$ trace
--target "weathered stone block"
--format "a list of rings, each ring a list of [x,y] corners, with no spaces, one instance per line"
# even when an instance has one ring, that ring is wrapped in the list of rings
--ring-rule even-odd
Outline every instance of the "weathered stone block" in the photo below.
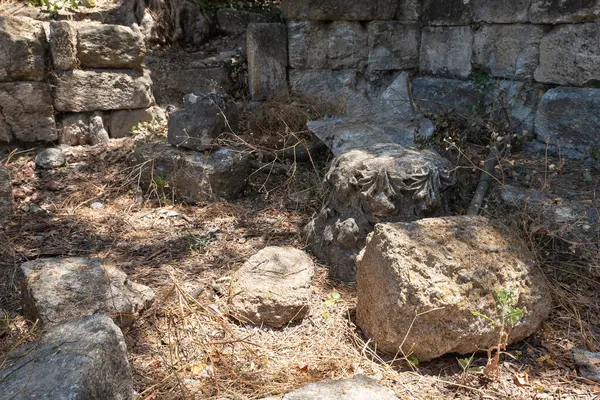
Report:
[[[272,21],[264,14],[229,8],[222,8],[217,11],[216,16],[219,29],[226,34],[238,35],[239,34],[245,34],[249,24],[254,23],[267,23]]]
[[[6,81],[31,80],[42,81],[46,72],[47,44],[42,23],[25,17],[6,17],[0,16],[0,82]]]
[[[141,69],[141,65],[145,52],[145,45],[142,35],[125,26],[115,25],[83,24],[79,26],[77,31],[78,35],[78,50],[77,54],[81,67],[86,68],[108,68]]]
[[[418,21],[421,14],[421,0],[399,0],[394,20],[403,21]]]
[[[534,128],[534,124],[537,107],[543,92],[542,86],[538,84],[533,84],[508,80],[499,80],[494,82],[494,86],[490,91],[486,93],[486,104],[492,104],[492,112],[490,117],[497,121],[503,122],[512,130],[521,133],[525,130],[532,133]],[[510,120],[507,122],[507,113]]]
[[[76,113],[72,114],[63,115],[58,122],[59,139],[59,143],[72,146],[83,145],[88,144],[89,126],[89,114],[83,113]]]
[[[128,400],[133,398],[133,387],[131,369],[127,360],[126,344],[122,332],[108,317],[96,315],[67,322],[51,329],[42,336],[40,340],[24,346],[9,354],[0,372],[0,391],[6,398],[17,399],[35,398],[42,399],[105,399]]]
[[[478,106],[482,100],[482,94],[478,91],[476,86],[473,82],[460,80],[442,78],[420,77],[413,80],[413,95],[415,104],[425,110],[430,110],[440,112],[445,112],[452,111],[467,116],[472,114],[473,108]]]
[[[590,81],[600,79],[600,69],[597,64],[600,59],[600,23],[585,23],[572,25],[558,26],[542,39],[540,46],[540,57],[539,66],[535,72],[535,79],[540,82],[567,85],[583,85]]]
[[[357,20],[390,20],[394,18],[397,6],[397,0],[375,0],[371,1],[353,0],[283,0],[281,4],[281,8],[289,20],[348,20],[352,21]]]
[[[152,120],[152,116],[147,109],[141,109],[137,110],[125,110],[112,112],[109,117],[108,131],[111,138],[122,138],[128,136],[132,128],[142,122],[148,122]]]
[[[492,76],[499,77],[517,79],[532,77],[534,72],[538,65],[540,49],[540,43],[546,32],[546,27],[526,24],[516,24],[514,25],[485,25],[474,31],[473,62],[477,68],[490,71]]]
[[[310,69],[306,70],[289,70],[290,88],[295,93],[316,95],[325,100],[334,100],[338,98],[343,97],[345,93],[355,88],[357,83],[357,74],[355,70],[334,71],[326,69]]]
[[[53,141],[57,139],[57,135],[52,104],[52,97],[49,85],[44,83],[30,82],[13,82],[11,83],[0,83],[0,138],[14,138],[22,142]]]
[[[555,88],[546,92],[542,98],[538,108],[535,123],[535,137],[542,142],[548,141],[553,145],[557,145],[565,149],[572,149],[589,156],[593,150],[597,152],[600,148],[598,137],[600,130],[600,89],[584,88]]]
[[[368,58],[368,35],[366,29],[358,22],[335,21],[329,25],[328,33],[327,66],[332,69],[359,68],[364,68]]]
[[[289,59],[290,67],[300,69],[318,69],[327,67],[327,28],[329,24],[325,22],[315,21],[294,21],[287,24]]]
[[[56,73],[53,80],[54,88],[54,104],[57,111],[64,112],[79,112],[101,110],[136,109],[149,107],[153,101],[151,89],[151,81],[145,76],[140,73],[129,71],[114,72],[73,70],[72,71]]]
[[[68,70],[78,68],[77,51],[77,31],[75,27],[72,23],[65,21],[51,21],[49,28],[49,42],[54,69],[61,70]]]
[[[417,68],[419,65],[419,45],[420,31],[417,24],[392,21],[377,21],[369,23],[368,28],[369,53],[368,60],[369,69],[378,70],[399,70]]]
[[[0,221],[11,215],[13,208],[12,202],[13,202],[12,186],[10,173],[6,167],[0,165]]]
[[[420,68],[422,72],[430,73],[435,75],[468,77],[471,72],[472,45],[473,41],[471,27],[427,27],[422,30],[420,61]]]
[[[90,115],[89,134],[87,140],[88,144],[93,145],[108,143],[110,139],[109,133],[106,128],[106,115],[101,112],[95,112]]]
[[[531,0],[530,17],[531,22],[541,24],[570,23],[575,23],[597,21],[600,16],[600,0],[573,0],[569,1],[549,0]]]
[[[460,0],[423,0],[423,6],[422,19],[426,25],[468,25],[471,21],[471,8],[470,1]]]
[[[274,23],[260,23],[258,24],[250,24],[248,28],[247,37],[248,75],[248,82],[251,96],[254,101],[268,100],[287,92],[287,68],[288,62],[286,24]]]
[[[532,0],[471,0],[471,8],[474,22],[499,23],[521,23],[529,21],[529,7]]]

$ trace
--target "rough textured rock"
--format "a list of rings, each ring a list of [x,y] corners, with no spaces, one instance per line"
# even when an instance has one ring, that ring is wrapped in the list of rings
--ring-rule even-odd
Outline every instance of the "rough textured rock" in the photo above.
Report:
[[[111,138],[120,138],[127,137],[133,127],[143,122],[148,122],[152,121],[152,116],[149,109],[130,110],[124,110],[111,112],[109,119],[109,126],[108,130]]]
[[[53,80],[54,88],[54,105],[56,110],[62,112],[82,112],[87,111],[129,109],[148,108],[153,102],[151,87],[151,81],[145,76],[140,73],[129,71],[112,72],[75,70],[56,73]]]
[[[318,21],[292,21],[287,23],[288,45],[289,59],[290,67],[297,69],[323,69],[327,68],[327,53],[328,47],[327,34],[329,23]]]
[[[59,143],[72,146],[90,144],[89,139],[89,124],[90,126],[89,114],[83,113],[76,113],[72,114],[66,114],[58,121]]]
[[[61,167],[66,164],[66,158],[64,154],[61,149],[57,148],[47,148],[38,152],[35,158],[36,165],[41,168],[46,169],[51,169]]]
[[[362,375],[357,375],[351,378],[340,380],[329,380],[308,384],[293,392],[288,393],[281,397],[274,397],[262,400],[368,400],[399,400],[392,391],[380,385],[375,381]]]
[[[244,190],[249,172],[249,155],[224,148],[211,153],[206,153],[159,144],[142,146],[136,149],[133,159],[133,164],[139,166],[145,163],[142,167],[142,183],[153,188],[161,189],[173,194],[184,201],[201,203],[218,201],[222,199],[231,200],[237,199]]]
[[[0,141],[13,138],[23,142],[52,141],[57,140],[57,135],[52,104],[52,97],[49,85],[44,83],[30,82],[15,82],[11,83],[0,83]]]
[[[580,376],[586,379],[594,381],[600,384],[600,353],[596,352],[591,352],[586,350],[580,349],[573,349],[572,352],[574,361]]]
[[[418,21],[421,14],[421,0],[398,0],[398,7],[395,16],[394,20],[405,21]]]
[[[600,89],[584,88],[555,88],[546,92],[542,98],[538,108],[535,123],[535,133],[536,139],[543,143],[547,141],[562,148],[575,150],[588,155],[599,149],[597,132],[600,125]]]
[[[429,25],[468,25],[471,21],[471,6],[470,1],[458,0],[423,0],[423,7],[422,18],[425,23]]]
[[[169,120],[168,129],[168,140],[171,145],[197,150],[204,150],[213,147],[215,139],[224,132],[235,132],[237,128],[237,107],[229,98],[219,95],[200,95],[190,94],[185,96],[184,101],[184,109],[172,114]]]
[[[558,26],[541,40],[540,47],[540,57],[539,66],[535,72],[535,79],[540,82],[554,83],[564,85],[583,85],[590,81],[600,80],[600,70],[597,63],[600,58],[600,48],[597,44],[600,39],[600,23],[587,23],[573,25]]]
[[[358,22],[335,21],[329,25],[327,40],[328,45],[327,54],[327,66],[332,69],[355,68],[362,68],[366,64],[368,57],[368,35],[366,29]]]
[[[363,147],[381,143],[395,143],[409,146],[414,145],[414,135],[429,136],[433,133],[434,125],[413,109],[409,88],[408,73],[402,73],[392,83],[378,98],[370,100],[358,93],[348,95],[346,116],[328,117],[307,123],[307,128],[327,145],[334,155],[339,155],[350,149]]]
[[[295,93],[315,95],[327,100],[343,99],[345,95],[356,87],[357,81],[357,75],[355,71],[335,71],[324,69],[309,69],[307,70],[290,70],[289,75],[290,89]]]
[[[105,115],[101,112],[95,112],[90,115],[89,133],[87,139],[88,144],[93,145],[107,143],[110,139],[108,132],[105,126]]]
[[[433,152],[408,149],[392,144],[380,144],[374,146],[349,151],[336,158],[325,178],[325,185],[330,194],[327,202],[317,217],[305,228],[311,248],[317,257],[329,266],[331,276],[346,281],[354,281],[356,277],[356,258],[359,252],[364,246],[367,235],[378,222],[409,221],[430,216],[444,215],[445,209],[443,191],[454,182],[450,174],[452,166],[448,161]]]
[[[474,22],[499,23],[505,24],[508,23],[522,23],[530,21],[528,13],[531,0],[496,0],[492,1],[486,0],[472,0],[471,5]]]
[[[236,35],[246,33],[249,24],[256,23],[266,23],[271,22],[267,16],[263,14],[228,8],[222,8],[217,11],[216,15],[219,28],[223,33]]]
[[[423,29],[421,44],[420,68],[422,72],[451,77],[455,76],[464,78],[468,77],[471,72],[471,63],[473,39],[471,28],[467,27],[427,27]]]
[[[515,79],[531,78],[538,65],[540,43],[547,29],[545,27],[526,24],[516,24],[514,25],[484,25],[474,32],[473,61],[476,68],[490,71],[492,76]]]
[[[13,208],[12,204],[13,200],[11,178],[10,174],[7,168],[0,165],[0,221],[7,217],[11,215]]]
[[[367,2],[359,0],[283,0],[281,4],[281,8],[289,20],[351,20],[357,20],[361,21],[368,20],[390,20],[394,18],[397,6],[397,0],[376,0]]]
[[[378,70],[399,70],[417,68],[419,65],[419,47],[420,31],[417,24],[394,21],[375,21],[368,24],[369,50],[368,63],[369,69]]]
[[[531,22],[538,24],[573,23],[577,23],[591,21],[597,21],[600,16],[600,1],[596,0],[562,1],[552,0],[531,0],[530,16]]]
[[[130,281],[126,274],[111,265],[101,263],[99,259],[81,258],[47,258],[23,263],[20,268],[25,277],[22,292],[26,312],[32,320],[38,319],[46,327],[55,325],[69,319],[95,314],[106,314],[112,316],[120,327],[131,325],[134,317],[151,305],[154,299],[154,291],[148,287]]]
[[[377,224],[358,260],[358,294],[357,323],[378,349],[395,355],[401,346],[404,354],[411,354],[421,361],[435,358],[447,353],[469,354],[498,344],[499,327],[484,318],[473,315],[474,310],[493,319],[502,319],[502,313],[496,305],[493,293],[502,290],[513,295],[514,306],[523,310],[524,317],[513,326],[507,325],[508,341],[514,343],[534,333],[548,315],[551,307],[551,295],[542,272],[536,267],[534,260],[520,238],[513,236],[505,229],[494,227],[484,217],[457,217],[435,218],[400,224]],[[424,313],[415,318],[416,313]]]
[[[231,303],[232,311],[237,318],[244,322],[260,325],[265,325],[277,328],[305,317],[309,310],[309,302],[312,291],[311,281],[314,274],[314,265],[310,257],[303,252],[291,247],[266,247],[248,259],[238,271],[234,274],[230,288],[232,294]]]
[[[258,23],[249,25],[247,35],[248,77],[248,83],[251,96],[253,101],[261,101],[275,98],[287,92],[287,71],[288,59],[286,33],[286,28],[285,24],[277,23]]]
[[[451,111],[467,116],[471,114],[473,109],[482,101],[482,94],[477,90],[477,86],[472,81],[467,81],[443,78],[420,77],[413,80],[413,94],[416,105],[424,109],[443,112]]]
[[[53,65],[54,69],[61,70],[68,70],[77,68],[78,64],[77,55],[77,32],[73,23],[65,21],[51,21],[49,27],[49,42]]]
[[[104,399],[127,400],[133,398],[133,387],[131,371],[127,358],[125,342],[121,331],[107,316],[92,316],[70,321],[51,329],[43,335],[39,341],[29,344],[10,353],[0,373],[0,391],[6,398],[17,399],[35,398],[40,399]]]
[[[128,27],[117,25],[83,24],[78,27],[78,39],[77,54],[81,67],[88,68],[141,69],[141,65],[145,52],[145,45],[142,35]]]
[[[45,35],[42,23],[28,18],[20,17],[8,17],[0,16],[0,56],[0,81],[33,80],[39,81],[43,79],[46,72],[47,44]]]

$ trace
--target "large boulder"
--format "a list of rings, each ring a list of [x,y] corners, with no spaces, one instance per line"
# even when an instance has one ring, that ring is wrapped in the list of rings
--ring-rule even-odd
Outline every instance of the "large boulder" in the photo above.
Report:
[[[145,187],[148,187],[174,195],[184,201],[196,203],[212,202],[224,199],[231,200],[238,198],[246,186],[250,165],[250,157],[248,153],[243,153],[228,149],[222,149],[209,153],[201,152],[174,147],[165,144],[141,145],[135,150],[132,160],[133,165],[141,168],[141,180]]]
[[[262,101],[272,99],[287,93],[287,74],[288,58],[286,34],[286,28],[285,24],[279,23],[256,23],[249,25],[247,35],[248,75],[248,84],[251,96],[254,101]]]
[[[128,71],[111,72],[100,70],[96,71],[86,70],[74,70],[55,73],[53,78],[54,92],[54,105],[57,111],[64,112],[80,112],[102,110],[136,109],[149,107],[154,101],[151,89],[151,80],[140,72]]]
[[[0,392],[4,398],[19,399],[104,399],[127,400],[133,398],[133,386],[131,369],[127,360],[126,346],[122,331],[106,316],[92,316],[84,318],[72,320],[49,330],[37,341],[11,352],[3,362],[3,367],[0,371]]]
[[[0,59],[0,81],[33,80],[39,81],[43,80],[47,69],[46,63],[47,55],[47,43],[42,23],[28,18],[20,17],[16,17],[0,16]]]
[[[518,341],[534,333],[549,314],[551,307],[551,296],[544,277],[522,240],[504,228],[495,227],[483,217],[453,217],[425,219],[409,223],[387,223],[377,224],[358,260],[358,294],[357,324],[378,349],[396,355],[400,350],[407,356],[415,356],[419,361],[429,360],[448,353],[468,354],[497,345],[502,321],[510,343]],[[514,307],[512,323],[507,322],[509,307]],[[523,317],[519,320],[517,308],[522,311]]]
[[[141,69],[141,65],[145,54],[145,48],[144,39],[142,35],[128,27],[117,25],[91,24],[78,25],[77,34],[78,38],[77,55],[81,68]]]
[[[46,258],[23,263],[20,268],[25,278],[22,291],[27,315],[33,320],[39,319],[44,326],[52,326],[71,318],[95,314],[106,314],[114,317],[116,323],[123,327],[131,324],[135,316],[150,306],[154,299],[154,292],[149,287],[130,281],[125,273],[116,268],[97,259],[83,258]]]
[[[0,221],[7,217],[11,215],[13,207],[12,203],[13,201],[12,186],[10,173],[6,167],[0,165]]]
[[[320,20],[331,21],[348,20],[352,21],[381,20],[390,20],[394,18],[397,6],[397,0],[376,0],[367,2],[359,0],[282,0],[281,8],[288,19],[293,20]]]
[[[348,151],[335,159],[325,178],[326,189],[330,192],[328,201],[314,220],[309,223],[305,229],[308,235],[310,246],[317,257],[329,266],[330,276],[349,282],[356,280],[356,257],[365,244],[366,237],[372,231],[375,224],[381,222],[409,221],[430,216],[436,216],[445,214],[444,190],[454,182],[450,174],[452,166],[448,161],[433,152],[408,149],[396,144],[380,144],[369,147]]]
[[[314,265],[310,257],[300,250],[290,247],[267,247],[250,257],[234,275],[230,289],[232,294],[231,307],[233,314],[241,321],[259,325],[265,325],[277,328],[301,319],[308,314],[310,297],[312,293],[311,281],[314,274]]]

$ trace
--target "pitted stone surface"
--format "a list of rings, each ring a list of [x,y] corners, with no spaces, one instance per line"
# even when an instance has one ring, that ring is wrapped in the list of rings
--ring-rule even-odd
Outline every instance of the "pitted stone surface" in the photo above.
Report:
[[[46,61],[47,57],[47,43],[42,23],[29,18],[21,17],[16,17],[0,16],[0,60],[0,82],[21,80],[23,81],[32,80],[39,81],[43,80],[47,69]]]
[[[78,39],[77,56],[81,67],[86,68],[140,69],[146,49],[142,35],[134,31],[128,27],[117,25],[84,24],[79,26],[77,31]]]

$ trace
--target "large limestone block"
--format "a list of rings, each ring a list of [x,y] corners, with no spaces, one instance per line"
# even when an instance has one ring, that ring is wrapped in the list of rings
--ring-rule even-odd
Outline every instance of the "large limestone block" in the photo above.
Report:
[[[548,141],[552,145],[556,145],[561,148],[574,150],[585,155],[589,155],[593,152],[597,152],[600,147],[598,139],[598,134],[600,130],[600,89],[586,88],[555,88],[546,92],[542,98],[537,111],[535,122],[535,133],[536,139],[542,142]]]
[[[425,27],[422,32],[420,58],[420,68],[422,72],[451,77],[468,77],[471,72],[471,61],[473,44],[473,40],[471,28],[467,26],[465,27]]]
[[[597,21],[600,16],[600,0],[594,0],[561,1],[537,0],[531,0],[530,16],[531,22],[538,24],[575,23],[593,21]]]
[[[0,140],[14,138],[22,142],[53,141],[57,138],[50,85],[39,82],[13,82],[11,83],[0,83]]]
[[[145,76],[140,73],[129,71],[114,72],[73,70],[73,71],[55,73],[53,81],[55,87],[54,94],[54,105],[56,110],[62,112],[80,112],[102,110],[135,109],[148,107],[154,102],[151,90],[151,81]]]
[[[325,178],[325,186],[329,194],[328,201],[314,220],[309,223],[305,229],[312,250],[319,259],[329,266],[329,273],[332,277],[350,282],[356,281],[356,257],[365,244],[366,237],[376,223],[406,221],[432,216],[443,215],[445,210],[444,190],[454,183],[451,173],[452,165],[446,160],[433,152],[408,149],[396,144],[380,144],[368,147],[349,151],[335,158]]]
[[[86,68],[140,69],[145,52],[145,46],[143,36],[138,32],[134,32],[131,28],[118,25],[84,24],[78,26],[77,32],[78,36],[77,56],[79,60],[81,67]]]
[[[6,398],[22,400],[34,398],[39,399],[104,399],[127,400],[133,398],[133,386],[131,369],[127,360],[126,344],[121,330],[106,316],[91,316],[84,318],[72,320],[49,330],[37,341],[26,345],[9,354],[0,372],[0,393]]]
[[[261,101],[275,98],[287,92],[287,71],[288,59],[286,25],[281,23],[258,23],[249,25],[247,35],[248,81],[251,96],[254,101]]]
[[[540,52],[540,43],[546,32],[546,27],[526,24],[516,24],[514,25],[485,25],[474,31],[473,62],[477,68],[489,71],[492,76],[514,79],[531,78],[537,66]]]
[[[544,277],[521,239],[509,233],[507,229],[495,227],[483,217],[456,217],[424,219],[416,222],[399,224],[381,223],[376,225],[358,261],[358,290],[357,324],[378,349],[391,354],[397,354],[401,347],[403,354],[415,356],[420,361],[433,359],[448,353],[468,354],[497,345],[500,333],[498,325],[474,315],[475,311],[500,322],[504,316],[493,297],[502,291],[515,299],[511,306],[523,309],[523,318],[513,325],[507,323],[508,342],[513,343],[533,334],[549,314],[551,307],[551,296]]]
[[[0,82],[6,81],[29,80],[42,81],[46,72],[47,46],[46,37],[44,32],[42,23],[25,17],[8,17],[0,16]]]
[[[310,257],[302,251],[291,247],[266,247],[248,259],[238,271],[234,274],[230,289],[232,294],[231,303],[232,313],[241,321],[259,325],[265,325],[277,328],[292,322],[300,320],[306,316],[309,310],[309,303],[312,292],[311,280],[314,274],[314,265]]]
[[[587,23],[581,24],[558,26],[542,39],[540,46],[540,57],[539,66],[535,72],[535,79],[540,82],[582,86],[588,82],[600,79],[600,71],[598,64],[600,57],[600,23]]]
[[[508,23],[523,23],[529,21],[529,7],[532,0],[471,0],[471,7],[474,22],[499,23],[505,24]]]
[[[250,154],[238,152],[228,149],[222,149],[209,153],[173,147],[165,144],[139,146],[135,151],[132,160],[133,165],[141,168],[141,179],[144,186],[165,191],[169,196],[173,194],[178,198],[186,202],[199,203],[212,202],[222,200],[233,200],[239,197],[244,190],[249,174]]]
[[[420,31],[418,25],[414,23],[406,23],[395,21],[378,21],[369,23],[368,28],[369,53],[368,58],[368,63],[369,69],[376,70],[400,70],[417,68],[419,65],[419,49]]]
[[[7,168],[0,165],[0,221],[11,215],[13,208],[13,199],[11,177],[9,172]]]
[[[77,31],[73,23],[66,21],[51,21],[49,27],[49,40],[50,48],[54,69],[61,70],[68,70],[78,68],[77,51]]]
[[[423,6],[422,18],[426,25],[468,25],[471,21],[471,6],[470,1],[460,0],[423,0]]]
[[[281,4],[281,8],[286,16],[290,20],[320,20],[331,21],[348,20],[353,21],[382,20],[390,20],[394,18],[397,6],[397,0],[375,0],[371,1],[353,0],[283,0]]]
[[[99,259],[78,258],[47,258],[23,263],[20,268],[25,278],[22,291],[26,312],[32,320],[39,319],[44,326],[52,326],[69,319],[95,314],[105,314],[113,317],[119,326],[130,326],[135,316],[150,306],[154,299],[154,292],[149,287],[130,281],[125,273],[111,265],[101,263]]]

